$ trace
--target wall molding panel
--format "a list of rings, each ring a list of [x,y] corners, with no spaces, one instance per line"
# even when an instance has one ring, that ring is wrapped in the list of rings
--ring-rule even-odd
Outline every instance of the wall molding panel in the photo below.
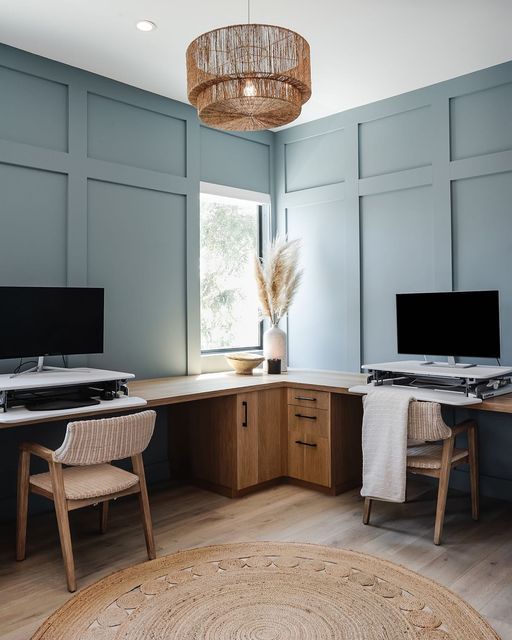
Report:
[[[308,366],[308,360],[314,361],[314,367],[358,371],[365,361],[399,359],[396,350],[394,294],[400,291],[500,288],[502,323],[502,362],[512,365],[512,340],[510,336],[512,247],[512,61],[487,69],[276,133],[276,198],[280,229],[303,233],[304,243],[326,247],[326,261],[333,253],[333,243],[338,242],[337,274],[323,298],[315,299],[316,317],[315,334],[331,340],[332,348],[320,337],[317,354],[309,343],[303,318],[291,312],[288,321],[291,365]],[[510,500],[511,468],[491,454],[497,434],[511,451],[512,435],[503,436],[499,416],[476,416],[483,425],[480,434],[482,451],[482,490]],[[302,177],[302,166],[309,166],[310,158],[297,156],[287,165],[286,147],[307,151],[306,141],[327,136],[338,130],[344,130],[343,144],[323,144],[330,151],[316,160],[315,175],[343,175],[344,182],[288,191],[288,183]],[[309,250],[304,255],[304,270],[319,273]],[[297,308],[305,305],[309,290],[298,292]],[[457,487],[467,482],[467,474],[458,474]],[[337,294],[343,297],[335,306],[330,299]],[[314,260],[323,258],[320,250]]]
[[[418,167],[396,172],[391,172],[384,175],[378,175],[370,177],[362,178],[358,180],[358,193],[361,196],[400,190],[432,184],[433,180],[432,175],[433,173],[432,166],[428,166]]]
[[[49,137],[44,146],[39,139],[33,144],[30,134],[23,140],[9,140],[0,127],[0,162],[63,174],[67,183],[66,215],[63,226],[66,272],[64,282],[36,273],[29,284],[84,286],[88,284],[88,181],[93,180],[168,193],[194,199],[199,190],[200,168],[199,148],[188,148],[187,131],[199,127],[193,108],[170,100],[7,47],[1,46],[0,61],[6,60],[10,76],[20,78],[13,86],[13,96],[1,107],[6,111],[4,121],[16,124],[20,131],[34,130],[34,138],[39,131],[56,139],[55,144]],[[185,341],[183,347],[185,355],[173,363],[174,355],[170,351],[167,367],[154,369],[149,352],[146,362],[142,356],[135,374],[148,376],[187,372],[195,364],[187,359]],[[9,227],[3,235],[2,250],[13,254],[8,269],[2,271],[2,281],[6,284],[16,281],[15,273],[23,270],[22,261],[31,262],[9,243]],[[193,309],[186,306],[187,275],[185,267],[178,291],[169,290],[168,296],[184,300],[178,309],[184,325]],[[106,317],[106,334],[115,326],[118,333],[129,344],[138,339],[125,329],[116,312],[112,310]],[[38,201],[27,203],[31,216],[46,217],[53,215],[50,208],[44,209]],[[126,246],[113,249],[137,256],[137,238],[135,233],[125,238]],[[121,352],[109,358],[107,347],[103,366],[122,369],[124,356]],[[46,87],[58,87],[58,100],[66,103],[56,110],[54,96]],[[25,185],[21,179],[19,184],[10,182],[9,190],[23,190]],[[44,114],[42,118],[32,114],[33,105]],[[159,141],[161,145],[153,155],[152,146]],[[102,274],[97,274],[96,286],[101,286]],[[151,215],[151,211],[140,210],[140,216]],[[109,281],[111,273],[104,273],[105,282]],[[11,363],[2,363],[3,367],[9,369]],[[44,225],[40,231],[44,240],[45,232]],[[134,292],[140,283],[133,281]],[[149,143],[144,147],[146,132]],[[39,78],[34,88],[30,83]],[[186,248],[186,237],[183,233],[183,243]],[[30,78],[28,88],[23,84]],[[48,234],[56,231],[48,227]],[[178,125],[169,129],[169,123]],[[106,295],[115,295],[107,290]]]
[[[31,74],[12,68],[0,65],[0,85],[2,89],[3,98],[0,104],[0,138],[43,148],[66,152],[68,151],[68,85],[39,75]]]
[[[512,61],[435,85],[344,112],[319,120],[279,131],[275,138],[277,223],[285,230],[287,209],[307,206],[314,216],[314,205],[344,198],[344,207],[352,216],[353,239],[364,251],[364,242],[359,229],[360,200],[370,196],[401,191],[430,186],[432,204],[431,219],[432,249],[435,258],[432,288],[439,290],[451,290],[454,279],[452,252],[452,181],[509,172],[512,168]],[[338,175],[344,174],[343,184],[333,180],[330,184],[288,191],[288,183],[296,179],[293,173],[301,172],[300,153],[289,163],[286,149],[291,145],[299,153],[301,143],[331,136],[333,141],[336,131],[344,131],[343,143],[323,145],[331,151],[318,160],[317,173],[325,167],[327,175],[331,175],[337,166]],[[360,336],[360,355],[356,362],[341,362],[338,368],[360,370],[365,339],[364,330]],[[360,325],[364,325],[364,305],[359,309],[354,305]],[[332,233],[327,227],[316,239],[321,244]],[[473,155],[465,157],[465,150],[457,152],[457,145],[466,144]],[[353,289],[362,290],[360,273]],[[343,294],[353,297],[352,287]],[[497,146],[498,139],[500,150],[489,152]],[[512,352],[506,356],[512,363]],[[310,160],[304,156],[303,161],[306,165]],[[359,272],[354,266],[353,276]],[[290,354],[293,363],[293,346]],[[346,339],[353,340],[353,333]]]
[[[0,166],[15,166],[60,174],[66,182],[66,207],[62,230],[65,271],[64,281],[40,270],[26,284],[84,286],[88,285],[88,186],[91,181],[146,190],[183,198],[185,219],[168,226],[164,219],[155,217],[172,247],[174,224],[186,250],[182,278],[166,290],[152,312],[167,313],[167,302],[173,298],[178,315],[174,321],[186,327],[183,339],[184,358],[169,352],[166,367],[161,363],[156,367],[149,348],[146,359],[142,354],[134,373],[147,377],[200,372],[199,229],[199,184],[214,171],[215,182],[273,194],[274,133],[268,132],[227,134],[202,127],[191,106],[0,44],[0,79],[3,87],[12,87],[0,104]],[[6,265],[0,276],[2,285],[20,281],[18,275],[30,270],[31,261],[11,240],[9,230],[4,228],[0,242]],[[134,233],[125,235],[125,246],[112,248],[114,253],[124,251],[136,258],[142,250],[137,243],[135,211],[124,222],[133,226]],[[51,204],[35,200],[25,203],[28,218],[54,220]],[[124,327],[113,310],[106,318],[107,330],[115,325],[128,344],[136,344],[140,337]],[[110,359],[104,357],[104,366],[123,369],[123,353],[119,351]],[[25,188],[21,178],[5,186],[14,196]],[[10,371],[12,362],[2,362],[0,368]],[[140,209],[139,216],[151,218],[151,212]],[[56,233],[53,224],[48,223],[46,234]],[[134,296],[141,283],[134,282]],[[101,283],[101,274],[96,273],[97,285]],[[155,287],[161,277],[155,272]],[[44,242],[45,224],[40,229]],[[186,225],[182,235],[181,222]],[[163,339],[155,334],[154,341]]]
[[[107,301],[105,355],[89,357],[90,365],[133,371],[139,378],[200,373],[199,193],[201,180],[214,177],[217,183],[274,194],[274,134],[270,132],[230,134],[201,127],[194,109],[188,105],[0,44],[0,82],[4,91],[0,103],[0,285],[105,286]],[[20,441],[33,439],[55,448],[62,440],[65,424],[55,423],[43,429],[5,430],[0,478],[3,489],[0,493],[1,519],[14,517],[17,451]],[[166,409],[159,409],[156,432],[145,458],[149,482],[161,481],[168,477]],[[19,361],[0,361],[0,371],[12,371]],[[88,359],[76,356],[69,359],[73,366],[87,366]],[[34,503],[35,511],[49,508],[42,501]]]

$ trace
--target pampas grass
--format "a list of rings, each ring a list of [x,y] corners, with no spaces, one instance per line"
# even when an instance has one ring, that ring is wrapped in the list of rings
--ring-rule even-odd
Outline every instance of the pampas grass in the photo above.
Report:
[[[287,241],[285,237],[277,235],[271,245],[265,261],[254,255],[254,264],[257,289],[261,308],[260,312],[262,317],[268,317],[273,325],[277,326],[291,305],[302,280],[303,271],[298,269],[298,264],[300,249],[300,240]]]

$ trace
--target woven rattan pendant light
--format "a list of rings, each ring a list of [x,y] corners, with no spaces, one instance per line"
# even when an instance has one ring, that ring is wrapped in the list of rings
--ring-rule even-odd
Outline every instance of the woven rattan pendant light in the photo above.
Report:
[[[282,27],[263,24],[251,24],[248,3],[249,23],[229,26],[210,31],[199,36],[189,45],[186,56],[187,64],[188,98],[197,109],[200,119],[209,126],[221,129],[242,131],[267,129],[284,125],[294,120],[300,115],[302,106],[311,96],[310,48],[306,40],[295,32]]]

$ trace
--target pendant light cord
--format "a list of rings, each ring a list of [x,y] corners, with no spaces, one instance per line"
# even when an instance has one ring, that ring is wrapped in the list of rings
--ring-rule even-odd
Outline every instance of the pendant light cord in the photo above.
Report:
[[[248,24],[251,24],[251,11],[250,0],[247,0],[247,16]]]

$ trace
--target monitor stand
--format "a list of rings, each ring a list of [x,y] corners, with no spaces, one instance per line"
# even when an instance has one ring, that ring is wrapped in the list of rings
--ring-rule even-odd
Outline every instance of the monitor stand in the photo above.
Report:
[[[455,368],[461,368],[461,369],[474,367],[475,365],[471,363],[456,363],[455,356],[448,356],[447,363],[440,363],[432,361],[428,361],[425,355],[425,361],[419,364],[426,366],[427,365],[434,365],[438,367]]]
[[[60,367],[44,366],[44,356],[38,356],[38,364],[35,366],[26,370],[16,373],[12,374],[10,377],[12,378],[20,376],[31,373],[39,373],[51,371],[69,371],[64,367]]]

